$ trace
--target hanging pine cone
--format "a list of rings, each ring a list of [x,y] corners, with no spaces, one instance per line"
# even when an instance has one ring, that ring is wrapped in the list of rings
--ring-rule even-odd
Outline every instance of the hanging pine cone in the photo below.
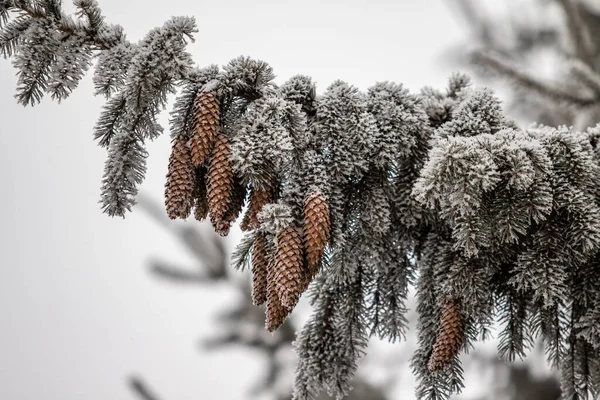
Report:
[[[275,261],[275,284],[278,296],[282,304],[288,308],[292,308],[296,305],[305,285],[305,280],[306,274],[304,270],[303,248],[302,239],[298,228],[294,226],[289,226],[276,234],[276,249],[274,257]]]
[[[232,223],[238,218],[245,204],[245,200],[247,196],[247,186],[244,182],[234,175],[232,195],[232,200],[230,208],[224,219]]]
[[[199,166],[206,162],[210,154],[216,139],[219,122],[219,99],[211,92],[200,92],[195,100],[194,107],[194,131],[190,141],[190,145],[193,164]]]
[[[328,242],[331,228],[329,207],[325,197],[319,190],[315,190],[306,197],[303,208],[304,247],[306,252],[307,270],[308,275],[305,283],[309,284],[317,273],[322,260],[327,242]]]
[[[194,213],[195,220],[202,221],[207,218],[208,214],[208,206],[206,186],[206,167],[197,167],[196,170],[196,188],[195,192]]]
[[[432,354],[428,363],[428,368],[431,373],[437,371],[448,365],[452,359],[457,354],[464,342],[464,323],[461,311],[461,305],[459,300],[450,300],[445,303],[442,310],[440,327],[433,350]]]
[[[271,203],[275,201],[275,183],[271,187],[264,189],[251,187],[249,206],[239,228],[243,231],[247,231],[257,229],[260,225],[258,218],[258,214],[262,209],[264,205]]]
[[[254,242],[252,250],[252,257],[251,261],[252,265],[252,296],[253,304],[257,306],[264,304],[267,299],[267,278],[268,256],[265,245],[266,240],[263,233],[258,233]]]
[[[287,317],[291,312],[291,308],[286,307],[281,304],[275,282],[276,282],[275,272],[275,258],[271,257],[268,263],[267,270],[267,289],[266,312],[266,329],[270,332],[277,330],[284,322]]]
[[[206,178],[207,194],[211,222],[215,228],[216,232],[225,237],[229,233],[230,223],[225,218],[232,205],[233,175],[230,157],[230,146],[229,139],[224,135],[218,135],[213,149]]]
[[[165,204],[168,217],[172,219],[180,218],[185,219],[190,214],[194,199],[195,183],[195,173],[191,159],[190,150],[186,143],[186,139],[180,136],[173,141],[171,154],[169,160],[167,178],[165,186]]]

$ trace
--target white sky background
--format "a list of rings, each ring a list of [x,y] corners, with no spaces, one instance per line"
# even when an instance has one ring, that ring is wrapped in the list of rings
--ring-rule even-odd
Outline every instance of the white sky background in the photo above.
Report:
[[[241,399],[263,370],[251,355],[234,349],[207,354],[198,351],[198,340],[213,330],[212,315],[228,303],[227,290],[167,285],[149,275],[145,263],[150,256],[186,261],[187,257],[166,232],[138,209],[123,219],[112,219],[101,213],[98,202],[105,152],[92,140],[92,130],[104,99],[93,97],[90,73],[71,97],[59,106],[48,98],[35,108],[18,106],[13,97],[16,81],[10,62],[0,59],[0,226],[2,262],[0,269],[0,398],[8,400],[69,400],[134,399],[125,384],[125,377],[139,372],[164,400],[211,399]],[[363,89],[382,79],[402,82],[413,91],[425,85],[443,87],[453,68],[443,63],[442,52],[463,40],[465,31],[443,0],[251,1],[228,0],[200,1],[99,0],[108,21],[123,24],[130,40],[138,40],[151,28],[161,24],[172,15],[196,15],[200,32],[189,47],[199,65],[222,64],[241,54],[269,61],[281,82],[300,72],[316,79],[320,92],[335,79],[343,79]],[[141,190],[161,201],[169,151],[168,129],[165,135],[149,145],[148,174]],[[167,115],[160,117],[167,129]]]

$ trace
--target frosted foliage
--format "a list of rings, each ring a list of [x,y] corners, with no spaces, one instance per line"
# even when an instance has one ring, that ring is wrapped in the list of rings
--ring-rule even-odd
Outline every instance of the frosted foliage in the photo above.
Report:
[[[294,219],[292,215],[292,211],[290,207],[284,204],[267,204],[262,209],[262,210],[258,215],[259,220],[264,230],[269,233],[274,234],[290,226],[294,223]]]
[[[390,216],[391,210],[387,194],[383,188],[376,187],[371,192],[369,198],[367,198],[363,213],[361,216],[362,222],[372,230],[373,234],[381,235],[385,235],[389,232],[391,223]]]
[[[316,108],[316,87],[309,76],[297,75],[290,79],[281,86],[281,91],[284,98],[289,101],[301,105],[303,111],[310,115],[314,115]]]
[[[54,25],[50,22],[38,21],[30,22],[27,29],[23,34],[27,39],[23,40],[22,49],[14,55],[13,63],[14,67],[20,71],[17,92],[17,99],[20,103],[32,105],[40,101],[44,93],[48,86],[48,80],[51,66],[53,62],[53,55],[58,51],[60,44],[58,36],[54,31]]]
[[[91,65],[91,61],[92,55],[88,48],[85,37],[73,35],[59,45],[65,49],[59,48],[57,52],[49,74],[48,87],[48,92],[55,98],[59,100],[66,98],[77,86],[80,80]]]
[[[247,233],[233,256],[234,267],[246,268],[257,233],[265,234],[269,245],[283,228],[294,226],[302,233],[305,199],[318,190],[327,204],[331,226],[323,258],[309,290],[314,312],[294,342],[299,358],[296,369],[294,399],[312,399],[324,390],[340,398],[350,391],[359,360],[373,335],[392,341],[402,340],[407,332],[406,303],[409,287],[416,287],[418,347],[410,363],[418,379],[417,395],[421,399],[447,399],[463,387],[462,367],[456,354],[436,373],[427,368],[440,331],[441,308],[451,300],[464,324],[461,352],[489,334],[492,323],[500,322],[499,355],[511,361],[522,357],[537,337],[543,337],[549,362],[560,371],[564,398],[595,398],[600,388],[600,133],[600,126],[581,133],[566,127],[534,127],[523,130],[507,117],[491,90],[472,87],[466,75],[452,75],[445,91],[427,87],[414,94],[398,83],[379,82],[365,92],[339,80],[319,93],[311,78],[297,74],[278,86],[272,67],[262,61],[240,56],[224,66],[197,67],[185,47],[195,31],[194,19],[176,16],[135,44],[128,41],[121,27],[106,23],[95,0],[77,0],[75,15],[67,15],[57,2],[0,0],[0,53],[12,60],[19,76],[16,99],[23,104],[35,104],[48,92],[57,101],[69,96],[96,57],[93,81],[96,93],[107,98],[94,130],[94,138],[108,150],[101,193],[101,208],[111,216],[124,216],[135,203],[135,196],[145,175],[146,144],[163,132],[156,116],[167,106],[167,95],[178,93],[170,113],[171,138],[189,138],[194,132],[195,101],[199,93],[211,92],[218,101],[219,134],[227,135],[231,144],[231,164],[236,181],[269,198],[260,215],[260,228]]]
[[[415,130],[420,128],[419,115],[414,112],[420,107],[418,98],[411,94],[399,84],[387,82],[377,84],[368,90],[367,102],[369,111],[375,118],[379,132],[373,139],[374,152],[372,160],[384,167],[391,165],[398,155],[410,157],[412,149],[416,146],[416,139],[419,135]]]
[[[255,186],[260,187],[266,184],[263,171],[271,169],[271,173],[282,172],[291,167],[291,163],[295,155],[294,150],[305,147],[306,137],[306,117],[302,114],[297,105],[277,97],[258,100],[249,105],[245,114],[240,120],[237,126],[237,133],[232,143],[232,158],[234,162],[234,170],[239,174],[248,178]]]
[[[454,137],[439,140],[414,189],[415,197],[430,207],[438,207],[442,218],[448,221],[453,230],[456,247],[465,249],[467,255],[476,255],[479,248],[488,247],[492,244],[492,235],[496,235],[500,243],[517,242],[520,235],[524,235],[531,224],[541,222],[552,209],[552,193],[548,183],[551,166],[550,159],[538,142],[526,133],[507,129],[495,135],[480,135],[474,138]],[[511,208],[497,208],[500,201],[511,201]]]
[[[145,165],[147,153],[137,140],[133,139],[128,134],[117,134],[110,142],[107,162],[105,166],[102,189],[102,203],[105,210],[110,215],[118,215],[123,216],[124,210],[130,210],[135,202],[134,198],[137,193],[137,185],[142,181],[146,169]]]
[[[96,94],[100,94],[105,95],[108,99],[113,94],[119,91],[124,84],[129,66],[137,50],[137,46],[128,42],[124,42],[117,45],[99,55],[93,79],[96,90]]]
[[[318,109],[315,123],[317,127],[315,141],[322,141],[324,163],[337,179],[347,176],[358,178],[365,172],[368,167],[367,156],[372,144],[371,140],[376,128],[372,122],[368,120],[370,116],[366,112],[366,97],[355,88],[341,81],[337,81],[330,86],[318,103]]]
[[[453,111],[453,119],[438,130],[437,135],[442,138],[449,136],[471,136],[481,134],[492,134],[505,127],[511,126],[511,122],[503,114],[501,109],[499,100],[495,98],[490,89],[483,89],[479,90],[463,91],[459,95],[464,98]]]
[[[270,66],[263,61],[252,59],[248,57],[237,57],[224,67],[225,74],[221,76],[226,90],[237,92],[247,98],[255,100],[261,97],[269,92],[270,85],[275,76]]]

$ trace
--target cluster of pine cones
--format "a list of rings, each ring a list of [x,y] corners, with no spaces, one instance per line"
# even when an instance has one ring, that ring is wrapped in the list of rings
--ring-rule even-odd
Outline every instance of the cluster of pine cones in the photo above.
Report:
[[[212,223],[218,233],[224,236],[228,234],[231,225],[239,215],[244,205],[246,194],[246,187],[234,176],[230,159],[230,142],[228,137],[219,130],[220,101],[213,92],[200,92],[194,103],[194,118],[193,135],[189,138],[181,136],[174,139],[169,163],[165,193],[165,202],[168,216],[172,219],[189,217],[193,207],[196,220],[204,220],[209,214]]]
[[[264,232],[258,231],[252,250],[252,267],[253,285],[252,300],[255,305],[261,305],[266,302],[266,327],[268,331],[274,331],[282,324],[298,302],[300,296],[307,288],[318,271],[330,233],[330,218],[329,207],[323,194],[318,191],[314,191],[307,196],[304,202],[302,227],[290,225],[277,232],[274,242],[274,249],[270,249]]]
[[[203,220],[209,216],[216,232],[223,236],[228,234],[232,224],[238,217],[244,207],[247,195],[247,186],[232,170],[230,140],[220,129],[220,101],[214,92],[200,91],[195,100],[193,130],[191,137],[180,136],[174,139],[170,156],[165,193],[165,204],[169,219],[187,218],[193,210],[196,220]],[[257,306],[266,303],[266,326],[269,331],[275,331],[284,322],[318,271],[329,238],[331,225],[329,207],[323,194],[317,190],[309,194],[304,201],[302,226],[289,225],[275,234],[274,246],[260,228],[259,213],[266,204],[273,203],[277,200],[277,183],[265,188],[251,188],[248,209],[240,225],[243,231],[257,230],[252,249],[251,261],[252,267],[252,300]]]

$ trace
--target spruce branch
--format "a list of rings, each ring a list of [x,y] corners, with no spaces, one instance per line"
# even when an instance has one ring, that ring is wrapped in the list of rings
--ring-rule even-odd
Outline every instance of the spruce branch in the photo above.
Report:
[[[24,38],[24,34],[29,28],[32,22],[30,18],[26,16],[20,16],[9,22],[9,14],[7,12],[1,16],[4,22],[0,34],[0,49],[3,57],[8,58],[13,56],[20,45]]]
[[[135,202],[135,198],[138,190],[137,187],[143,180],[146,169],[146,159],[148,155],[139,139],[126,134],[119,134],[112,139],[108,151],[108,158],[105,166],[101,192],[102,192],[101,199],[103,210],[110,216],[119,216],[124,217],[125,210],[130,211]]]
[[[180,91],[171,114],[171,136],[175,146],[170,162],[166,199],[168,216],[186,218],[194,207],[197,220],[209,215],[216,231],[226,235],[243,208],[250,187],[249,206],[242,225],[248,232],[233,257],[234,268],[253,267],[256,304],[266,302],[266,329],[272,332],[283,326],[310,281],[313,315],[297,337],[296,348],[300,357],[294,385],[296,398],[313,398],[324,390],[341,397],[347,393],[371,334],[393,341],[405,336],[405,302],[410,284],[417,285],[419,347],[411,362],[419,379],[418,398],[445,399],[463,387],[463,368],[455,355],[486,335],[495,318],[504,324],[499,352],[509,359],[521,356],[535,335],[543,337],[551,365],[561,370],[565,394],[596,393],[599,338],[597,309],[600,303],[598,256],[600,249],[600,171],[597,128],[582,133],[566,127],[522,129],[507,116],[491,90],[472,88],[467,77],[453,74],[445,91],[427,88],[415,95],[396,82],[380,82],[364,92],[344,81],[335,81],[319,96],[310,77],[297,76],[278,87],[271,67],[263,61],[240,56],[222,67],[197,68],[185,47],[196,29],[193,17],[175,17],[149,32],[138,44],[128,43],[121,28],[107,26],[94,0],[78,0],[76,18],[65,15],[57,1],[0,1],[0,48],[18,70],[17,100],[24,104],[36,104],[46,92],[59,101],[72,93],[94,57],[99,57],[94,76],[95,91],[108,98],[93,133],[107,153],[101,196],[102,209],[111,216],[122,216],[135,205],[138,189],[145,175],[146,143],[163,133],[157,117],[167,106],[167,97]],[[529,90],[575,109],[591,110],[600,102],[597,77],[588,64],[574,65],[573,72],[590,90],[581,92],[551,85],[490,53],[478,52],[474,58]],[[199,278],[159,263],[156,272],[184,282]],[[228,276],[223,261],[206,278],[214,281]],[[198,239],[190,228],[180,231],[186,244]],[[242,340],[234,333],[225,340],[227,344]]]
[[[122,37],[117,36],[113,37],[105,32],[100,32],[104,19],[100,13],[100,8],[95,0],[79,0],[73,3],[79,8],[77,15],[81,17],[86,16],[89,26],[78,24],[65,14],[62,10],[60,3],[52,1],[42,3],[46,5],[43,7],[39,1],[29,1],[13,0],[11,6],[11,1],[8,0],[9,7],[8,10],[22,15],[26,15],[34,20],[50,20],[55,22],[54,29],[70,36],[78,36],[86,38],[86,43],[94,46],[98,50],[107,50],[114,46]]]

